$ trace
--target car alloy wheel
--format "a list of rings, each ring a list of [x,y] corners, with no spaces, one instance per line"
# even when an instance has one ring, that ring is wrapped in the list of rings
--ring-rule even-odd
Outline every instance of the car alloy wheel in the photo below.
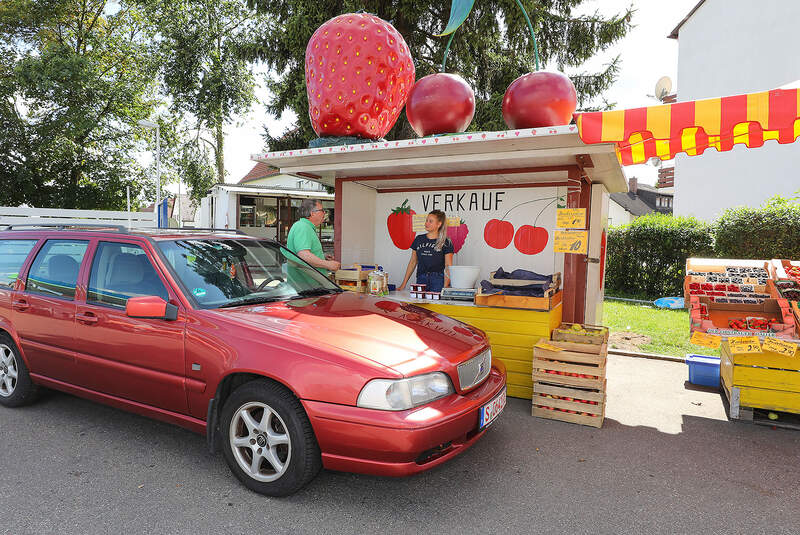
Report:
[[[8,346],[4,344],[0,344],[0,396],[5,397],[10,397],[14,392],[16,388],[18,376],[18,369],[16,357],[14,351]]]
[[[242,470],[255,480],[262,482],[272,482],[282,477],[287,470],[291,460],[292,446],[287,427],[280,415],[267,404],[260,402],[248,402],[239,407],[235,412],[229,427],[229,442],[234,458]]]

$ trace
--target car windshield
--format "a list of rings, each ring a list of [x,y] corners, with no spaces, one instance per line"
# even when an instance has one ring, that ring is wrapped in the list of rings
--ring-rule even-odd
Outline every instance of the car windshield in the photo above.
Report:
[[[248,239],[185,239],[159,242],[158,246],[177,276],[185,291],[192,295],[202,308],[217,308],[260,303],[339,292],[340,288],[318,271],[287,249],[273,242]]]

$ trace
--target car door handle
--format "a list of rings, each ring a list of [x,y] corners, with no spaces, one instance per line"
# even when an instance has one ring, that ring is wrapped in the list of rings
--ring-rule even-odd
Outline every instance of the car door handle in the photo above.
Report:
[[[19,311],[24,311],[30,308],[30,305],[24,300],[18,300],[12,302],[12,308]]]
[[[79,313],[74,317],[79,321],[88,324],[94,324],[98,323],[99,319],[98,317],[90,313],[84,314]]]

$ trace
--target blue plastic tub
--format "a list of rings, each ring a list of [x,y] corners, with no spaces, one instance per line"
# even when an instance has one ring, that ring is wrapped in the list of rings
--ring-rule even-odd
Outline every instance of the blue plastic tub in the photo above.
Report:
[[[689,368],[689,382],[695,385],[712,387],[717,388],[720,386],[720,359],[716,357],[692,354],[688,354],[685,360]]]

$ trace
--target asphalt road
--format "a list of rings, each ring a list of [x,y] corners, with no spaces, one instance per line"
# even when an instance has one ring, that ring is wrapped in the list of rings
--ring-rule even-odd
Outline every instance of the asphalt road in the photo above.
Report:
[[[471,450],[439,468],[407,479],[387,479],[323,471],[309,486],[290,498],[271,499],[247,491],[229,472],[221,455],[209,456],[202,436],[63,394],[48,392],[36,405],[18,410],[0,409],[0,533],[374,533],[797,533],[800,529],[800,432],[726,421],[720,394],[685,388],[686,368],[680,364],[612,356],[609,360],[609,401],[604,428],[596,429],[530,417],[530,401],[512,400],[489,433]]]

